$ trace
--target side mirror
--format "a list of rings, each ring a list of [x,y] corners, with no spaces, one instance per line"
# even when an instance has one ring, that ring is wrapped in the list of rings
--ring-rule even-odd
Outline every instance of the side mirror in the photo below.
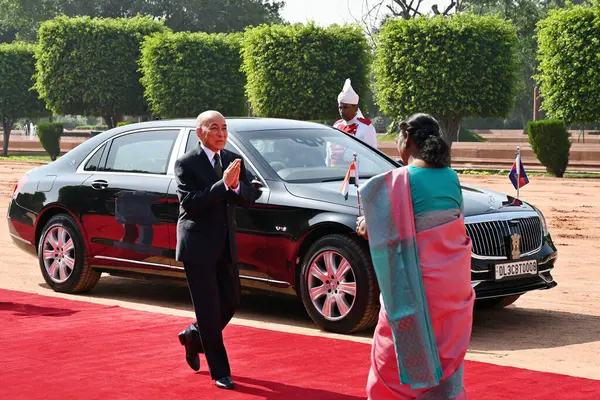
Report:
[[[257,190],[263,187],[263,184],[256,178],[252,180],[251,183],[256,190],[257,188]]]

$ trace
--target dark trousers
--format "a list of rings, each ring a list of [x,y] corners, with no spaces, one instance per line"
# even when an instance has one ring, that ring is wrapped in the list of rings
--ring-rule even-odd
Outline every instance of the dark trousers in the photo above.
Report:
[[[223,340],[222,332],[233,316],[239,304],[240,296],[240,285],[239,270],[237,265],[231,263],[229,255],[225,254],[214,264],[184,263],[184,267],[197,321],[187,328],[193,331],[198,330],[200,341],[196,346],[199,353],[204,353],[209,367],[211,376],[214,380],[231,375],[229,362]]]

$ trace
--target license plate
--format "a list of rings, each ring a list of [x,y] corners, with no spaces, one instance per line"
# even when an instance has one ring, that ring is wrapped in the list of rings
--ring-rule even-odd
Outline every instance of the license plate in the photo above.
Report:
[[[495,265],[495,279],[500,280],[509,277],[514,277],[530,275],[537,275],[538,271],[537,264],[537,260],[528,260],[524,261]]]

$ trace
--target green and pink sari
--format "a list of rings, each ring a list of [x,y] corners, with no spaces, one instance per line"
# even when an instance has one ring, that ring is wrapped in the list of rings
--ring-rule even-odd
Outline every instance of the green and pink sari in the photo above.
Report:
[[[458,209],[432,212],[415,216],[413,211],[408,168],[402,167],[370,179],[359,189],[367,226],[370,250],[381,293],[381,310],[373,341],[370,370],[367,388],[369,400],[392,399],[433,399],[438,400],[467,399],[463,385],[463,363],[471,335],[474,292],[471,283],[471,242],[466,233],[463,217]]]

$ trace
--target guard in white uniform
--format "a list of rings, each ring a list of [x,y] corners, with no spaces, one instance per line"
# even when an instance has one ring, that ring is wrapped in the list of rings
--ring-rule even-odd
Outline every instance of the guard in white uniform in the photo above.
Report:
[[[334,123],[334,127],[356,137],[372,147],[377,148],[377,136],[376,131],[370,120],[364,118],[358,106],[359,101],[359,97],[352,87],[350,79],[347,79],[342,90],[338,96],[338,108],[341,119]],[[333,166],[343,164],[344,153],[346,149],[342,146],[330,143],[327,149],[327,164]]]

